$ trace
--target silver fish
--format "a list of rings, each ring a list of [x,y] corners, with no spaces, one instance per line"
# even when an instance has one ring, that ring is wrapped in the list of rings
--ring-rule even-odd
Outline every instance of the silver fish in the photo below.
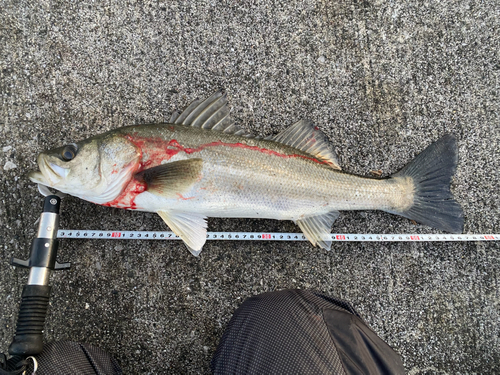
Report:
[[[389,178],[380,179],[357,176],[342,172],[335,154],[324,135],[310,121],[302,120],[272,138],[256,138],[234,125],[230,117],[225,94],[219,91],[205,100],[196,100],[179,115],[175,113],[168,123],[131,126],[116,129],[83,141],[41,153],[37,158],[39,170],[28,175],[32,181],[101,205],[141,211],[156,212],[183,241],[194,255],[199,255],[206,240],[206,217],[264,218],[294,221],[313,245],[329,250],[331,246],[330,229],[340,210],[380,210],[396,214],[445,231],[457,233],[463,231],[463,213],[450,191],[450,183],[457,164],[457,149],[455,136],[446,135],[426,149],[404,168]]]

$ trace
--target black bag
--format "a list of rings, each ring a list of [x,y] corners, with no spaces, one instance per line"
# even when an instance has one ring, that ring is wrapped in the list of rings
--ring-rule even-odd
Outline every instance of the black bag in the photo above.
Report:
[[[56,342],[46,344],[41,354],[36,356],[37,366],[36,375],[53,375],[58,374],[73,375],[119,375],[123,374],[116,360],[103,350],[90,345],[72,342]],[[15,374],[25,372],[31,375],[34,369],[33,362],[29,359],[20,362],[21,358],[17,356],[11,358],[5,364],[5,373]],[[23,370],[18,366],[27,363],[27,367]],[[2,371],[0,368],[0,375]]]
[[[405,370],[399,355],[375,334],[348,303],[306,290],[284,290],[250,297],[237,309],[224,333],[211,363],[211,370],[216,374],[404,374]]]

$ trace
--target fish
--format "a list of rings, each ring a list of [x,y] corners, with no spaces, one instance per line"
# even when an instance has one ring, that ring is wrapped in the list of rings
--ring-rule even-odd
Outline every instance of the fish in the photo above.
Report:
[[[195,100],[181,113],[175,112],[167,123],[136,125],[121,127],[82,141],[40,153],[37,158],[38,171],[29,172],[30,181],[103,206],[157,213],[171,230],[182,239],[193,255],[198,256],[207,240],[207,217],[242,218],[261,218],[294,221],[313,245],[328,250],[332,248],[331,229],[341,210],[379,210],[398,215],[446,232],[461,233],[464,225],[462,209],[453,196],[450,185],[458,163],[457,139],[453,134],[447,134],[429,146],[398,172],[386,178],[365,177],[344,172],[328,139],[310,120],[302,119],[274,136],[264,137],[255,136],[235,124],[231,118],[226,93],[220,90],[204,100]]]

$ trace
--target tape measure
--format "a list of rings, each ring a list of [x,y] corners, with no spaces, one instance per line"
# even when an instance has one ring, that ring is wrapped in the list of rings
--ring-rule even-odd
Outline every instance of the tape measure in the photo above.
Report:
[[[335,242],[432,242],[455,241],[500,241],[500,234],[343,234],[331,233],[331,239]],[[57,238],[82,239],[143,240],[179,240],[180,237],[169,231],[113,231],[91,230],[64,230],[58,230]],[[265,241],[305,241],[308,239],[301,233],[275,233],[253,232],[207,232],[207,240]]]

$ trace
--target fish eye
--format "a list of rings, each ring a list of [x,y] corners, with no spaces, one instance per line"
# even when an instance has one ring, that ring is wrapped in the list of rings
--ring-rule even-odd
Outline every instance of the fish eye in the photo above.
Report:
[[[69,161],[73,159],[76,155],[77,151],[77,146],[74,144],[67,144],[63,149],[61,153],[62,159],[65,161]]]

